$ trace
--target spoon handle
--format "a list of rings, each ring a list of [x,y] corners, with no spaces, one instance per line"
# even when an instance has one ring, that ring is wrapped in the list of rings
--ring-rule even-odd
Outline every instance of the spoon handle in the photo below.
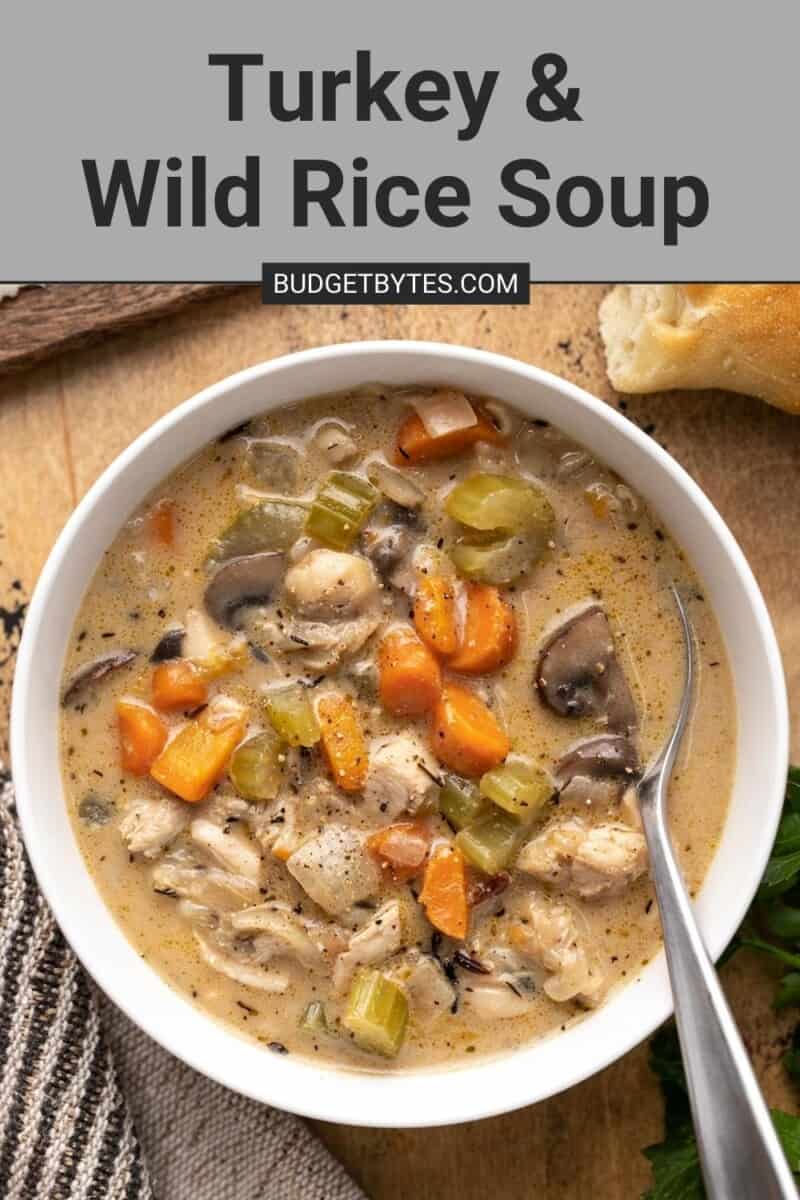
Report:
[[[705,948],[672,849],[661,804],[651,802],[641,804],[642,819],[649,850],[651,870],[660,911],[678,1029],[708,1200],[798,1200],[795,1184],[714,967]]]

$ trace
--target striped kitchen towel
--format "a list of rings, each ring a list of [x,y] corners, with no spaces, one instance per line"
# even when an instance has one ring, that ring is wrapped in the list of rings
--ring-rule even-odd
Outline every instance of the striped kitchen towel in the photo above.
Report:
[[[161,1049],[94,990],[62,936],[36,886],[17,828],[12,785],[7,773],[0,773],[0,1197],[4,1200],[363,1200],[364,1194],[300,1119],[242,1098],[190,1070]]]

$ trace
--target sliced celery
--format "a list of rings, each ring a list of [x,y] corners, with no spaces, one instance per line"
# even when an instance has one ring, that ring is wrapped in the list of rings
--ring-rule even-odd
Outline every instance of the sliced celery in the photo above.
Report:
[[[219,563],[237,557],[247,556],[264,551],[288,549],[302,533],[307,514],[307,506],[300,502],[280,499],[268,499],[244,510],[232,522],[211,544],[207,557],[208,563]]]
[[[475,534],[461,537],[450,550],[451,560],[460,574],[471,580],[497,585],[506,585],[512,583],[538,562],[544,552],[544,545],[528,535],[510,535],[498,538],[492,535]]]
[[[451,491],[445,504],[449,515],[470,528],[482,531],[497,530],[520,533],[535,528],[548,530],[548,537],[552,535],[554,516],[552,506],[542,489],[518,477],[483,473],[478,473],[469,477]]]
[[[315,1036],[332,1036],[333,1032],[328,1023],[324,1004],[318,1001],[314,1001],[307,1006],[300,1021],[300,1029]]]
[[[474,783],[451,777],[447,779],[439,794],[439,802],[440,810],[447,820],[457,831],[469,825],[479,816],[488,811],[489,806]]]
[[[408,1000],[402,988],[376,970],[362,969],[357,974],[350,991],[342,1023],[354,1036],[356,1042],[361,1048],[390,1057],[396,1056],[402,1045],[405,1035],[408,1016]]]
[[[315,712],[308,698],[306,689],[300,685],[295,685],[269,693],[266,700],[267,715],[276,732],[291,746],[303,746],[309,748],[315,745],[320,739],[320,728]]]
[[[378,492],[365,478],[345,472],[333,472],[325,481],[312,505],[305,524],[306,533],[331,548],[344,550],[350,547],[368,519],[378,498]]]
[[[246,799],[255,801],[270,800],[276,798],[282,779],[287,748],[278,736],[271,730],[252,737],[240,745],[233,754],[229,767],[229,775],[238,793]]]
[[[508,866],[518,850],[525,832],[525,827],[508,813],[496,809],[481,817],[457,834],[455,842],[467,860],[488,875],[495,875]]]
[[[555,791],[552,782],[546,773],[535,765],[521,761],[511,761],[491,770],[480,779],[480,793],[523,823],[530,823]]]

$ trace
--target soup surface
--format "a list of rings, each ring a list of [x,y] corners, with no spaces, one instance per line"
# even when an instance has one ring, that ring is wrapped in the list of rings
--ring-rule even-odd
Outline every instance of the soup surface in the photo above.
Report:
[[[360,1069],[411,1069],[505,1050],[568,1024],[638,974],[659,947],[659,926],[631,784],[671,728],[682,681],[682,645],[668,583],[675,580],[690,596],[702,667],[695,709],[671,789],[672,834],[691,891],[701,885],[723,826],[735,759],[736,719],[730,674],[717,625],[692,569],[661,523],[616,475],[545,422],[526,419],[494,401],[453,392],[373,387],[352,395],[310,399],[234,429],[175,472],[121,530],[90,584],[71,638],[63,694],[63,770],[76,836],[102,896],[141,956],[193,1002],[270,1049],[332,1060]]]

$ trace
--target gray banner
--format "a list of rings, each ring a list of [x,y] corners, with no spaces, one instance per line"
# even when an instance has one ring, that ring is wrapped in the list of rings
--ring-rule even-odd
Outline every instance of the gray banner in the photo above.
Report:
[[[215,0],[71,0],[3,0],[0,16],[0,279],[258,281],[261,261],[529,261],[534,280],[679,279],[800,279],[800,253],[795,233],[800,163],[795,151],[800,8],[787,0],[748,5],[714,0],[542,2],[450,0],[224,3]],[[229,120],[229,68],[208,55],[261,55],[263,62],[242,67],[242,120]],[[126,208],[123,182],[114,208],[106,192],[114,159],[125,160],[135,194]],[[527,108],[534,59],[555,54],[566,60],[566,77],[551,91],[558,60],[544,59],[544,86]],[[306,104],[309,120],[277,120],[281,100],[288,110]],[[386,70],[398,72],[383,91],[366,91]],[[405,175],[413,184],[384,181]],[[642,210],[648,223],[631,223]]]

